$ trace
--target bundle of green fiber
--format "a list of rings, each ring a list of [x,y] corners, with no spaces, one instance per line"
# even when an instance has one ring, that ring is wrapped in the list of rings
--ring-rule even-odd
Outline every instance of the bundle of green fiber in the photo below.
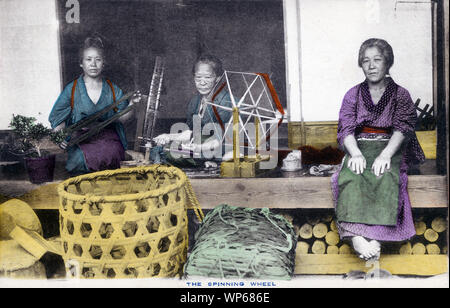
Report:
[[[234,279],[250,278],[255,279],[288,280],[293,276],[295,264],[295,252],[297,241],[292,225],[282,216],[273,214],[268,208],[254,209],[221,205],[207,214],[202,224],[195,235],[195,244],[185,264],[184,271],[186,277],[195,276]]]

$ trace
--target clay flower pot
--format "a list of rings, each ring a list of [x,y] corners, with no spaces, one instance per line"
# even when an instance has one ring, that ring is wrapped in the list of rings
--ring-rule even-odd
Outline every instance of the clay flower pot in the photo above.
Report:
[[[31,158],[32,157],[25,158],[25,165],[29,176],[30,182],[36,184],[40,184],[46,182],[52,182],[54,173],[55,163],[55,155],[48,155],[50,156]]]

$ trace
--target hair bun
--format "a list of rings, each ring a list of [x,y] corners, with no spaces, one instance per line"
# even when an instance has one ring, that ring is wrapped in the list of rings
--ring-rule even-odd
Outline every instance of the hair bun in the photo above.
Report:
[[[88,37],[84,39],[84,41],[80,47],[78,57],[79,55],[79,62],[82,64],[84,51],[89,48],[96,48],[104,57],[105,52],[105,48],[104,47],[103,42],[100,36],[96,34],[93,35]]]
[[[94,47],[102,49],[104,49],[103,41],[102,40],[100,36],[90,36],[92,37],[87,37],[84,42],[84,48]]]

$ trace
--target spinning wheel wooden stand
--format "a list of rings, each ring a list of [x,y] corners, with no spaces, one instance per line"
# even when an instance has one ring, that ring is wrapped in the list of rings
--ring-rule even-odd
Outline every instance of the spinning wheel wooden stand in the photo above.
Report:
[[[266,143],[282,122],[285,113],[274,88],[267,74],[225,71],[213,90],[214,94],[208,104],[212,105],[213,110],[218,120],[223,132],[222,141],[226,144],[232,144],[233,154],[233,159],[230,161],[226,161],[221,164],[221,176],[226,177],[255,177],[258,172],[261,161],[268,160],[269,156],[264,157],[259,154],[260,146],[266,147]],[[218,93],[226,89],[230,96],[232,107],[223,106],[214,103],[214,99]],[[223,123],[216,108],[232,111],[233,115],[231,119],[227,123]],[[254,151],[254,153],[241,158],[240,151],[241,144],[240,139],[241,132],[245,139],[243,143],[244,147]],[[230,141],[229,135],[231,129],[233,137]],[[254,140],[249,132],[254,130]],[[254,125],[254,129],[249,126]]]

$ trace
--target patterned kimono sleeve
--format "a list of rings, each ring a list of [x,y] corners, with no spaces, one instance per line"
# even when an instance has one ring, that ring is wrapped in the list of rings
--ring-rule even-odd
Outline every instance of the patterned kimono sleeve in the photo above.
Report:
[[[396,130],[401,132],[405,137],[410,138],[414,136],[416,121],[417,123],[417,116],[416,109],[409,93],[406,89],[399,87],[397,94],[396,101],[395,111],[393,117],[393,128]]]
[[[55,128],[63,122],[69,119],[71,112],[71,106],[70,106],[72,86],[73,86],[73,82],[70,82],[64,89],[57,99],[51,111],[48,119],[50,123],[52,128]],[[70,124],[69,122],[65,124]]]
[[[358,92],[356,88],[352,88],[352,89],[348,91],[344,97],[339,114],[337,137],[338,143],[344,148],[344,139],[349,135],[354,135],[357,123],[356,124],[357,112],[357,98]]]

